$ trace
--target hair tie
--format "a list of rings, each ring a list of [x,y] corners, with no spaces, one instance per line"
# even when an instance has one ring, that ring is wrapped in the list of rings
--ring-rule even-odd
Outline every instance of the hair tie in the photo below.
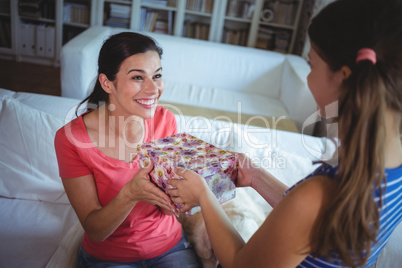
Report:
[[[376,62],[376,54],[374,50],[370,48],[361,48],[357,53],[356,63],[358,63],[363,60],[367,60],[371,61],[375,66]]]

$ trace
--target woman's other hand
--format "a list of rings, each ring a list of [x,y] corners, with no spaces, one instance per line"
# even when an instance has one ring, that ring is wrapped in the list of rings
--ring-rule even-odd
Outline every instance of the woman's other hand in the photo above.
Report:
[[[169,211],[172,211],[172,215],[175,208],[170,199],[168,195],[165,193],[153,183],[152,183],[150,179],[149,174],[152,170],[154,166],[152,160],[148,165],[138,171],[133,177],[127,184],[129,196],[131,199],[137,201],[135,202],[142,201],[154,205],[158,206],[162,209]]]

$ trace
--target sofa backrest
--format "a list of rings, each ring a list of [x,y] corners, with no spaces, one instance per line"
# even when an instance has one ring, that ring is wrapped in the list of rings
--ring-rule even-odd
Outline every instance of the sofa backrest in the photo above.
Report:
[[[212,42],[154,33],[144,33],[155,39],[164,50],[162,57],[163,77],[166,82],[178,83],[191,86],[195,85],[215,89],[250,93],[279,98],[280,94],[283,64],[286,58],[284,54],[256,49]],[[97,72],[97,58],[102,43],[111,35],[128,29],[113,28],[101,26],[89,28],[65,45],[62,50],[61,62],[62,74],[62,96],[81,98],[86,97],[93,87]]]
[[[164,70],[164,79],[169,82],[200,86],[213,89],[251,93],[274,97],[279,97],[283,65],[286,55],[278,53],[256,49],[193,39],[178,37],[152,33],[147,34],[154,38],[161,46],[164,50],[162,57],[162,63]]]

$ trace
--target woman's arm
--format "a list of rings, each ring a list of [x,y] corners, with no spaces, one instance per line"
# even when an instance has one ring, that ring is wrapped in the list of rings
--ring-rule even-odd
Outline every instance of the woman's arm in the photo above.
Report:
[[[179,175],[185,178],[181,180],[169,180],[169,184],[177,188],[168,191],[172,196],[173,201],[180,203],[187,202],[182,210],[186,210],[196,205],[200,205],[211,244],[215,254],[223,267],[295,267],[310,253],[310,241],[315,224],[320,216],[327,186],[321,178],[315,178],[302,183],[284,197],[278,204],[263,224],[245,245],[244,242],[233,226],[212,192],[201,177],[192,171],[178,169]]]
[[[240,153],[235,153],[238,157],[239,160],[238,175],[236,183],[237,187],[242,187],[249,186],[256,190],[272,207],[275,207],[282,198],[283,194],[288,188],[287,186],[277,179],[271,174],[262,168],[253,163],[252,163],[251,159],[244,154]]]
[[[106,206],[102,207],[98,199],[96,187],[93,175],[88,175],[75,178],[63,178],[62,181],[69,200],[75,211],[85,231],[90,238],[95,241],[103,241],[116,230],[125,219],[134,207],[140,200],[152,204],[157,205],[163,209],[172,211],[172,207],[169,197],[149,181],[148,173],[152,170],[153,166],[151,163],[149,166],[138,171],[133,177],[121,190],[112,201],[107,204]]]

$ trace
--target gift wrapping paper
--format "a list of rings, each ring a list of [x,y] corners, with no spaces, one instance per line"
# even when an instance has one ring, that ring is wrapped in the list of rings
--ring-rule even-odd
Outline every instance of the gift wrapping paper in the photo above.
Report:
[[[172,187],[165,182],[175,177],[174,168],[179,167],[192,170],[197,173],[205,179],[208,185],[220,203],[223,203],[235,197],[235,182],[237,175],[238,159],[234,154],[216,147],[215,146],[186,133],[181,133],[139,145],[137,148],[140,166],[145,167],[151,158],[154,163],[154,169],[151,171],[150,176],[154,183],[165,191]],[[195,207],[185,213],[188,215],[192,215],[200,211],[200,207]],[[175,203],[177,209],[181,208],[182,204]]]

